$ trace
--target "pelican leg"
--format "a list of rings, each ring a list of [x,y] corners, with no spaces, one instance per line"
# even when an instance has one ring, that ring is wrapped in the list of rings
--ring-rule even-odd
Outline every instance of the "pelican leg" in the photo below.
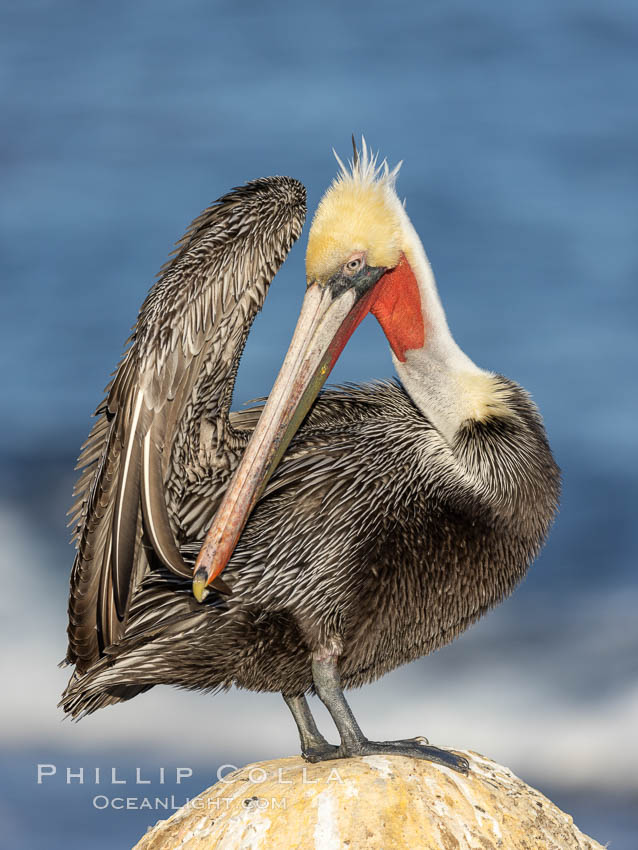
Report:
[[[318,729],[305,696],[301,695],[291,695],[284,693],[282,695],[292,714],[299,731],[302,755],[307,761],[315,762],[331,758],[336,758],[338,748],[327,741]]]
[[[335,754],[308,760],[318,761],[328,758],[343,758],[376,754],[399,755],[422,759],[443,765],[464,774],[469,772],[469,762],[464,758],[451,752],[428,745],[426,738],[419,738],[382,742],[371,741],[366,738],[359,726],[344,696],[337,664],[337,657],[333,656],[313,658],[312,671],[316,692],[330,713],[340,735],[341,743]]]

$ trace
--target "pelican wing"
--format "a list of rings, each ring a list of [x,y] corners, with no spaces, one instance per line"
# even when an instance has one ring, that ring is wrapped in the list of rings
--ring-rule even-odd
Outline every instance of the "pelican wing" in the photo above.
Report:
[[[78,460],[81,474],[76,487],[72,521],[77,549],[71,577],[67,660],[83,671],[123,634],[133,593],[155,557],[178,576],[190,577],[192,571],[182,560],[176,538],[180,533],[178,504],[188,486],[187,478],[194,466],[204,476],[206,447],[200,444],[204,423],[218,435],[216,451],[224,451],[224,434],[232,433],[228,413],[238,362],[253,319],[262,306],[269,284],[304,225],[306,189],[292,178],[276,177],[256,180],[225,195],[193,222],[143,304],[127,350],[96,413],[97,420]]]

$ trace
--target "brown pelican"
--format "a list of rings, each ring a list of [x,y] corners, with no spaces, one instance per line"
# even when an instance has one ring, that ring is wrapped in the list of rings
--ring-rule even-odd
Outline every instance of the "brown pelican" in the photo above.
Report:
[[[324,195],[312,222],[307,251],[307,292],[287,357],[266,405],[231,414],[229,407],[239,361],[249,329],[275,273],[303,225],[306,191],[295,179],[277,177],[257,180],[224,196],[194,221],[142,306],[135,329],[80,458],[74,522],[77,552],[71,578],[67,661],[76,667],[61,701],[65,711],[76,717],[164,683],[191,689],[214,690],[231,687],[281,692],[297,722],[303,755],[311,761],[383,752],[429,759],[465,772],[468,761],[418,738],[376,743],[364,737],[341,690],[361,685],[448,642],[513,590],[540,549],[556,511],[560,481],[538,411],[526,391],[511,380],[479,368],[461,351],[450,333],[426,254],[394,187],[397,174],[370,154],[365,144]],[[349,337],[368,311],[378,319],[388,339],[399,381],[319,391]],[[340,736],[339,746],[330,745],[318,730],[304,695],[315,691],[329,710]]]

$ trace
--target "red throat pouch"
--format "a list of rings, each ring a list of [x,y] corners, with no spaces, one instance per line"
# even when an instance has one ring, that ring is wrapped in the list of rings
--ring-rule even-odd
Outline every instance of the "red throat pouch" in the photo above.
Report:
[[[403,363],[406,359],[405,352],[410,349],[419,349],[425,345],[425,327],[418,283],[412,270],[403,253],[397,266],[384,274],[378,285],[373,304],[370,309],[379,322],[396,357]]]

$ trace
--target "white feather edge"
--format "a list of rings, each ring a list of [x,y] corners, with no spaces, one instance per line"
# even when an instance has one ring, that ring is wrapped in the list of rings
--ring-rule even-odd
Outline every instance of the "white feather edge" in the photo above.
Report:
[[[141,408],[144,398],[144,391],[139,389],[137,395],[131,425],[120,483],[114,526],[113,540],[115,544],[114,548],[115,572],[119,572],[118,554],[119,548],[118,544],[119,536],[119,531],[122,519],[122,506],[126,488],[125,483],[128,476],[130,464]]]

